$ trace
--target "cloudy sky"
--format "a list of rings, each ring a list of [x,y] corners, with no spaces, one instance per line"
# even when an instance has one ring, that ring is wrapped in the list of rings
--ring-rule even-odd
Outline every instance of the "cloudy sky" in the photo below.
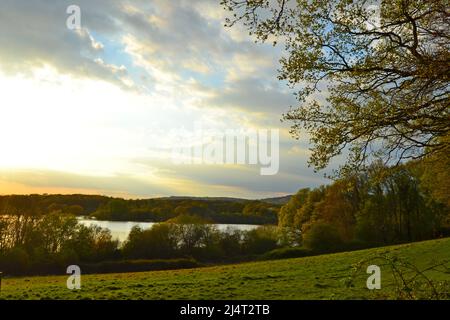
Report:
[[[226,13],[216,0],[135,0],[131,1],[91,0],[0,0],[0,135],[1,139],[0,164],[0,194],[25,193],[90,193],[129,197],[146,197],[175,195],[228,196],[256,198],[292,193],[303,187],[313,187],[326,182],[322,173],[315,173],[307,167],[308,137],[293,141],[288,132],[289,124],[281,123],[279,118],[296,102],[291,89],[277,79],[278,61],[282,53],[282,48],[258,44],[241,28],[223,28]],[[198,125],[219,130],[280,129],[280,169],[276,175],[261,176],[259,165],[177,164],[172,161],[173,148],[180,144],[180,132],[192,132]],[[66,27],[67,7],[73,3],[81,7],[81,30],[71,30]]]

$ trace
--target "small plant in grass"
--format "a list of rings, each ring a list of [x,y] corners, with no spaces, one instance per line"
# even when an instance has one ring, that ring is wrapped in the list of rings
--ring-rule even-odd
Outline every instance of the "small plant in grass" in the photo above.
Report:
[[[421,268],[403,258],[394,255],[384,254],[379,254],[363,260],[353,265],[353,271],[351,275],[345,282],[346,287],[355,287],[355,279],[365,273],[367,265],[376,265],[380,267],[382,271],[388,270],[392,276],[395,289],[395,298],[403,300],[435,300],[450,299],[450,261],[446,260],[438,262],[434,262],[427,267]],[[445,280],[435,280],[437,275],[441,275]],[[386,278],[385,273],[382,273],[382,279]],[[433,279],[430,275],[434,274]]]

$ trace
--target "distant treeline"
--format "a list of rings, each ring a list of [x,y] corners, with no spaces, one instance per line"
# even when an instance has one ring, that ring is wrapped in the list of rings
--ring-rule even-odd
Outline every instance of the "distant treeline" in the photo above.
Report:
[[[44,215],[55,212],[80,216],[91,216],[100,220],[123,221],[163,222],[183,214],[196,215],[215,223],[246,224],[277,224],[277,215],[281,205],[262,201],[255,201],[239,199],[233,200],[225,200],[177,199],[165,198],[159,199],[129,200],[91,195],[14,195],[10,196],[0,196],[0,214],[11,215],[23,214],[32,215]]]
[[[147,221],[162,222],[183,215],[194,215],[210,221],[216,223],[255,224],[277,224],[277,218],[280,205],[271,204],[260,201],[228,201],[220,200],[166,199],[132,200],[113,199],[102,205],[94,212],[91,215],[101,220],[134,221]]]

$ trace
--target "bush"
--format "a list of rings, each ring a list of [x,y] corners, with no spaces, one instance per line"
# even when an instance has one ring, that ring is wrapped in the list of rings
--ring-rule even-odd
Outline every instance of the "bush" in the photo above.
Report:
[[[326,223],[321,222],[317,222],[312,224],[303,237],[303,243],[306,248],[319,253],[332,252],[340,250],[342,248],[343,242],[336,227]]]
[[[249,254],[262,254],[269,251],[276,249],[278,245],[278,236],[275,227],[259,227],[259,228],[246,232],[243,245],[244,253]]]
[[[312,251],[308,249],[300,247],[297,247],[293,248],[282,248],[273,250],[264,254],[261,258],[263,260],[272,260],[281,259],[294,258],[305,257],[313,255]]]
[[[166,223],[161,223],[153,226],[151,229],[143,230],[138,227],[134,227],[130,233],[128,239],[125,243],[123,249],[124,256],[131,259],[166,259],[175,258],[180,255],[177,251],[177,230],[175,225]]]
[[[30,264],[30,259],[28,253],[24,249],[16,247],[16,248],[11,249],[3,254],[0,258],[0,269],[7,274],[18,275],[25,273],[29,270]]]
[[[239,230],[227,230],[227,232],[223,232],[220,234],[219,245],[220,248],[223,253],[225,259],[226,258],[233,257],[241,255],[242,250],[241,245],[242,240],[243,236],[243,232]]]
[[[66,268],[67,266],[75,264],[79,264],[79,258],[76,252],[72,249],[68,248],[64,248],[62,251],[54,255],[54,260],[56,265],[62,268]]]

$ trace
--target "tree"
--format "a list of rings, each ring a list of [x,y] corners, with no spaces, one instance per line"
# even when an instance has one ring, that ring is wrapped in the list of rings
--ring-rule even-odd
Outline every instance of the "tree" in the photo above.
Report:
[[[313,250],[317,252],[330,252],[335,251],[340,249],[342,244],[342,240],[337,229],[333,225],[320,221],[313,224],[309,230],[305,233],[303,241],[304,246],[308,249]]]
[[[449,190],[450,176],[450,154],[446,154],[441,156],[432,156],[428,157],[422,161],[413,163],[412,167],[416,170],[421,177],[421,184],[424,191],[428,194],[437,202],[450,208],[450,194]]]
[[[71,214],[77,216],[83,215],[84,211],[84,208],[82,206],[78,205],[71,205],[70,207],[69,205],[65,211],[69,214]]]
[[[184,253],[191,254],[195,248],[201,248],[207,246],[212,234],[218,232],[215,226],[208,223],[209,221],[202,218],[198,216],[192,215],[185,215],[183,214],[179,216],[168,221],[169,224],[173,225],[176,231],[181,249]]]
[[[9,235],[8,240],[10,248],[11,247],[19,246],[25,244],[28,240],[39,219],[40,211],[39,209],[37,196],[33,195],[28,196],[22,195],[14,195],[7,198],[0,209],[1,214],[6,215],[8,222]]]
[[[354,234],[353,233],[356,222],[355,215],[356,217],[356,211],[350,200],[354,191],[351,184],[347,180],[341,179],[326,188],[324,198],[317,204],[316,208],[315,219],[319,219],[334,226],[338,232],[341,239],[345,241],[349,241],[353,239]]]
[[[250,254],[262,254],[268,252],[277,248],[278,244],[278,240],[279,236],[276,228],[271,226],[261,226],[256,229],[251,230],[246,232],[244,235],[243,249],[245,253]]]
[[[227,20],[227,27],[241,21],[261,41],[271,40],[284,42],[287,53],[281,60],[280,80],[285,80],[294,88],[301,86],[298,92],[299,107],[288,112],[283,118],[293,123],[291,132],[297,139],[304,128],[311,135],[312,153],[309,163],[317,169],[324,169],[333,157],[348,151],[347,163],[340,169],[343,175],[349,169],[363,166],[376,158],[390,164],[435,153],[450,153],[449,85],[450,75],[450,12],[447,0],[381,0],[377,8],[374,1],[364,0],[357,1],[339,0],[222,0],[223,7],[233,12],[233,17]],[[319,95],[323,89],[325,97]]]
[[[116,220],[126,220],[127,216],[129,212],[129,208],[126,201],[122,199],[113,199],[108,202],[107,207],[107,211],[110,215],[111,219]]]
[[[50,214],[43,216],[33,231],[30,241],[26,244],[31,247],[35,246],[38,244],[44,249],[46,253],[53,254],[59,252],[67,243],[70,240],[74,237],[77,231],[77,225],[78,223],[75,216],[56,213],[50,213]]]
[[[307,197],[310,191],[311,190],[307,189],[301,189],[294,195],[290,199],[286,204],[282,206],[279,213],[278,222],[280,227],[285,227],[289,228],[294,227],[294,221],[297,211],[306,203]]]
[[[421,161],[414,162],[411,167],[420,178],[420,184],[421,190],[425,195],[427,199],[427,204],[435,210],[439,212],[440,225],[442,225],[442,231],[447,234],[450,234],[450,196],[449,192],[450,188],[449,186],[450,180],[450,153],[439,157],[435,155],[428,157]],[[444,231],[445,228],[448,231]]]
[[[174,225],[167,223],[159,223],[161,224],[156,224],[151,228],[147,230],[143,230],[138,227],[134,227],[130,233],[128,239],[123,248],[125,256],[129,258],[144,258],[148,259],[161,258],[173,258],[177,256],[177,246],[178,244],[176,230]]]

